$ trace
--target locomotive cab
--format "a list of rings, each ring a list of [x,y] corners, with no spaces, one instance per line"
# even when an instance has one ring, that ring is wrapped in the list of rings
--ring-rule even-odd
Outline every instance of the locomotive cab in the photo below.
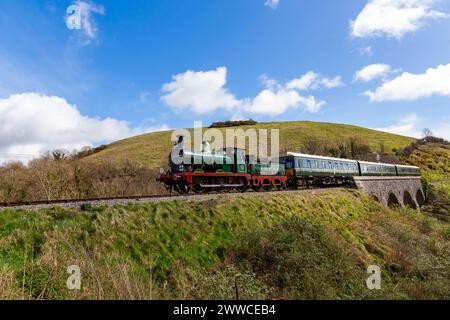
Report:
[[[245,149],[236,148],[232,147],[227,147],[229,148],[225,148],[225,152],[226,156],[230,159],[232,159],[233,172],[236,173],[247,173],[247,164],[245,152]]]

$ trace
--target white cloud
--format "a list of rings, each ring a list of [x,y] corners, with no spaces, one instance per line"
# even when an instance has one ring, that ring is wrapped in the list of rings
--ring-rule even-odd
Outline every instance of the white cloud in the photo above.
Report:
[[[307,90],[313,87],[317,84],[317,80],[319,76],[317,73],[311,71],[307,73],[298,78],[292,80],[286,84],[287,89]]]
[[[54,96],[47,96],[36,93],[24,93],[10,96],[4,99],[0,99],[0,159],[29,159],[51,149],[60,148],[71,150],[119,139],[160,129],[168,129],[167,126],[148,128],[130,128],[126,122],[110,118],[102,119],[93,118],[80,114],[76,106],[68,103],[65,99]]]
[[[253,99],[244,104],[244,110],[253,114],[259,114],[275,116],[283,113],[290,108],[299,106],[301,97],[296,91],[292,90],[288,91],[282,90],[277,91],[270,89],[266,89],[262,91]]]
[[[273,9],[277,8],[277,7],[279,4],[280,0],[266,0],[264,5],[269,7]]]
[[[303,107],[310,113],[316,113],[327,103],[324,101],[317,101],[315,97],[311,96],[306,97],[302,96],[295,90],[287,90],[283,89],[279,90],[266,89],[262,91],[253,99],[244,103],[243,108],[244,111],[252,114],[261,115],[276,116],[284,113],[289,109]]]
[[[366,47],[362,47],[357,49],[361,56],[362,55],[366,55],[370,57],[373,55],[373,50],[371,46],[364,46]]]
[[[424,74],[413,74],[406,72],[395,78],[384,83],[374,91],[368,91],[364,94],[368,96],[372,102],[404,100],[414,100],[435,95],[441,95],[450,96],[450,64],[445,65],[440,65],[435,68],[428,68]]]
[[[422,134],[421,131],[417,127],[420,121],[418,117],[415,113],[407,115],[396,123],[390,126],[382,128],[378,128],[374,129],[377,130],[391,133],[396,134],[418,138],[420,138]]]
[[[305,96],[300,95],[299,91],[320,88],[333,88],[342,85],[341,77],[326,78],[314,72],[310,72],[285,84],[281,84],[265,75],[260,77],[265,89],[258,93],[254,98],[238,99],[225,88],[227,71],[225,67],[220,67],[215,70],[198,72],[190,71],[174,76],[172,82],[163,85],[162,90],[165,94],[160,99],[174,109],[197,114],[207,114],[222,108],[231,113],[234,118],[243,118],[245,114],[274,116],[282,114],[289,109],[302,107],[307,111],[313,113],[319,111],[327,102],[318,100],[313,95]]]
[[[224,87],[226,83],[227,69],[224,67],[220,67],[215,70],[210,71],[200,72],[189,71],[173,76],[173,81],[164,85],[162,89],[166,94],[160,99],[170,106],[180,111],[190,110],[195,113],[200,114],[209,113],[221,108],[229,110],[238,106],[241,103]]]
[[[357,81],[368,82],[374,79],[382,77],[386,77],[391,71],[391,67],[389,65],[385,64],[371,64],[357,71],[353,77],[354,81]]]
[[[329,89],[338,87],[343,86],[343,82],[341,76],[337,76],[334,78],[322,78],[320,81],[320,85],[324,87]]]
[[[447,17],[447,14],[433,9],[438,0],[370,0],[359,14],[355,20],[350,22],[351,35],[354,37],[369,37],[386,35],[388,37],[393,37],[399,39],[409,32],[413,32],[424,26],[426,22],[432,19]]]
[[[94,13],[103,15],[105,12],[104,6],[94,4],[93,2],[87,2],[78,0],[73,3],[73,5],[76,9],[75,11],[68,13],[66,17],[66,23],[69,29],[77,29],[82,31],[85,36],[89,39],[95,39],[97,35],[98,30],[92,16]]]
[[[290,81],[286,84],[286,88],[289,89],[303,90],[316,89],[320,87],[333,88],[344,85],[340,76],[330,79],[330,78],[323,77],[319,74],[311,71],[298,78],[294,79]]]
[[[423,121],[414,113],[412,113],[407,115],[392,125],[382,128],[378,128],[374,130],[376,130],[402,135],[417,138],[424,138],[423,129],[427,126],[423,126]],[[433,126],[429,127],[433,133],[434,136],[440,137],[450,141],[450,125],[447,121],[442,123],[438,123]]]

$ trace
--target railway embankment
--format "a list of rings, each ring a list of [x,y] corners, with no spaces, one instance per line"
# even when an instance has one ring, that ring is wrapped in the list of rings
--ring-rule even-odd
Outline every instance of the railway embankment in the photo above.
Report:
[[[203,298],[226,299],[255,299],[261,298],[288,299],[334,298],[341,299],[393,298],[402,299],[449,298],[450,256],[450,227],[448,222],[433,215],[407,208],[390,209],[355,189],[328,189],[328,190],[247,195],[213,195],[199,199],[178,199],[167,201],[128,203],[98,206],[85,205],[80,208],[58,207],[31,210],[7,209],[0,214],[0,298],[69,299],[73,298],[94,299],[199,299]],[[381,290],[369,290],[366,285],[367,269],[372,264],[381,269]],[[81,272],[81,285],[79,290],[68,290],[68,266],[77,266]]]

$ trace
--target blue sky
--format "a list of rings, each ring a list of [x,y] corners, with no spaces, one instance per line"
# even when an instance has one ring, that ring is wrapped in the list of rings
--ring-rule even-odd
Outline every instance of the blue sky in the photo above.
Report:
[[[192,126],[194,120],[201,120],[206,124],[219,120],[253,118],[259,121],[308,120],[347,123],[409,135],[420,136],[422,128],[427,127],[440,136],[450,139],[450,0],[359,0],[346,1],[260,0],[159,0],[127,1],[113,0],[77,1],[55,0],[7,0],[0,3],[0,160],[24,157],[55,147],[79,148],[85,145],[94,145],[153,130]],[[77,5],[79,15],[66,11],[70,5]],[[71,26],[68,19],[79,17],[79,25]]]

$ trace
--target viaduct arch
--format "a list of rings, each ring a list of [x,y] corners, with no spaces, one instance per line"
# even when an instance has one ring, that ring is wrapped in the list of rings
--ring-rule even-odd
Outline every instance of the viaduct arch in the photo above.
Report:
[[[407,206],[416,209],[425,203],[425,197],[423,191],[420,177],[354,177],[355,184],[360,190],[376,199],[386,206],[393,207],[403,207]]]

